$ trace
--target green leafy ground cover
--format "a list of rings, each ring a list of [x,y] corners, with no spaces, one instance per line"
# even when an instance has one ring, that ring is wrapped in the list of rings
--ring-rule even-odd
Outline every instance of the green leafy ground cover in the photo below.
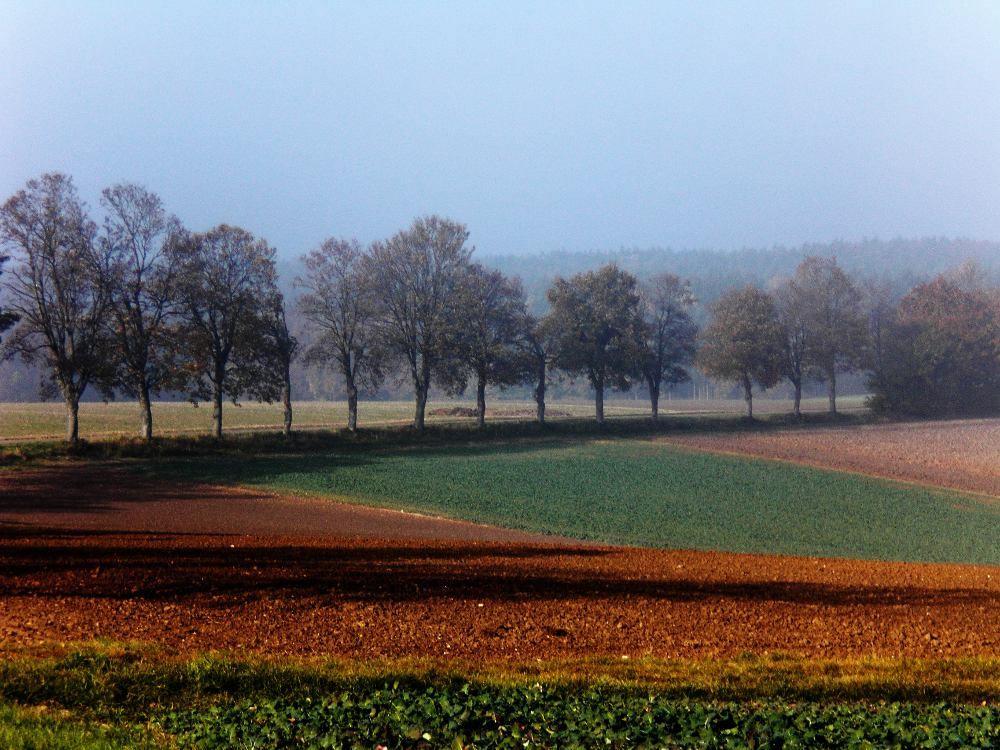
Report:
[[[650,697],[638,698],[591,693],[580,696],[558,694],[540,687],[483,692],[468,688],[410,691],[397,686],[363,695],[344,694],[317,704],[310,702],[245,702],[232,708],[171,713],[164,721],[164,728],[200,748],[411,748],[553,748],[876,748],[992,748],[1000,745],[1000,709],[993,707],[958,707],[947,704],[928,706],[897,704],[867,705],[736,705],[677,702]]]
[[[152,647],[95,644],[83,648],[12,652],[0,664],[0,748],[173,748],[171,738],[156,728],[181,735],[178,747],[428,747],[531,747],[997,747],[1000,661],[978,659],[905,660],[824,660],[777,654],[710,661],[589,659],[501,665],[469,664],[437,659],[373,661],[271,659],[219,654],[182,658]]]
[[[141,469],[157,475],[207,482],[228,483],[284,492],[323,496],[589,540],[637,546],[865,559],[1000,565],[1000,514],[992,501],[976,496],[780,462],[696,452],[643,440],[535,439],[477,444],[428,446],[283,455],[162,460],[141,464]]]

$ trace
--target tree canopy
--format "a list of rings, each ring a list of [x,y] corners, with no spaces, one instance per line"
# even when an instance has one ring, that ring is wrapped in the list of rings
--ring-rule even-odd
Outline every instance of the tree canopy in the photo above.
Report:
[[[629,389],[635,379],[641,377],[642,343],[646,337],[646,326],[642,318],[636,277],[620,269],[614,263],[603,266],[599,271],[578,274],[567,280],[557,276],[546,295],[552,308],[544,323],[544,331],[551,344],[554,365],[570,374],[586,377],[595,393],[595,409],[597,421],[604,422],[604,394],[606,388],[624,391]]]
[[[897,316],[887,325],[881,368],[874,371],[868,383],[873,392],[872,406],[879,410],[923,416],[991,414],[1000,413],[1000,309],[996,295],[983,290],[968,290],[940,275],[933,281],[917,285],[899,303]]]
[[[267,326],[262,317],[266,313],[267,302],[277,294],[273,247],[244,229],[223,224],[203,234],[193,235],[185,263],[181,288],[184,319],[181,331],[186,346],[191,377],[191,396],[200,400],[209,400],[213,405],[213,435],[222,436],[222,403],[228,397],[235,402],[244,395],[270,402],[279,398],[281,385],[268,375],[272,370],[265,341]]]
[[[697,327],[688,312],[696,302],[688,281],[683,282],[675,274],[659,274],[640,286],[641,306],[647,335],[642,353],[642,372],[649,389],[652,421],[656,422],[658,418],[658,402],[662,385],[673,385],[691,379],[686,366],[692,364],[696,348]]]
[[[80,397],[91,383],[105,384],[110,380],[109,345],[105,323],[110,301],[108,290],[100,281],[105,272],[105,263],[95,248],[97,228],[79,197],[70,177],[53,172],[30,182],[0,207],[0,243],[15,256],[17,263],[5,285],[10,299],[9,312],[18,316],[19,321],[9,345],[28,359],[41,358],[50,375],[49,387],[42,395],[61,393],[67,409],[66,441],[76,442],[79,434],[78,415]]]
[[[357,427],[358,392],[360,387],[377,388],[384,376],[384,359],[376,332],[376,299],[371,276],[365,273],[364,264],[365,253],[357,240],[338,240],[331,238],[323,242],[320,247],[301,258],[307,273],[296,282],[305,292],[297,301],[298,309],[311,326],[314,338],[305,355],[307,363],[324,366],[332,362],[345,381],[348,406],[348,429],[354,431]]]
[[[782,338],[775,305],[771,296],[751,285],[727,293],[711,307],[712,320],[704,330],[696,361],[700,369],[710,376],[739,383],[743,387],[748,419],[753,420],[752,387],[754,383],[765,389],[774,387],[783,377]]]
[[[365,274],[370,279],[375,296],[377,334],[389,353],[401,359],[409,372],[413,384],[415,404],[414,429],[423,430],[428,391],[434,377],[447,387],[454,387],[454,363],[447,345],[447,334],[450,320],[473,250],[464,246],[469,234],[464,225],[436,216],[415,219],[409,230],[399,232],[386,242],[374,242],[365,261]]]

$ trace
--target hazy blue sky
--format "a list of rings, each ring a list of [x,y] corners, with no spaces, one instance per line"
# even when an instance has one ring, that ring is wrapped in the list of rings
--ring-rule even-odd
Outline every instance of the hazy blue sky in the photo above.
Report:
[[[302,254],[328,236],[354,236],[365,242],[390,235],[418,215],[437,213],[466,223],[481,253],[661,246],[729,249],[868,237],[944,235],[1000,240],[1000,3],[929,2],[453,3],[50,2],[6,0],[0,12],[0,199],[47,170],[72,174],[83,196],[95,206],[100,189],[122,179],[146,184],[193,230],[231,222],[267,238],[286,256]]]

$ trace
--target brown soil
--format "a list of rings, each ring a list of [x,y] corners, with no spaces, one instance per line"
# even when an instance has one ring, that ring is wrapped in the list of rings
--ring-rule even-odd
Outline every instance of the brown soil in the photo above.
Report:
[[[1000,419],[971,419],[840,428],[793,429],[758,433],[714,433],[671,436],[661,441],[693,448],[795,462],[911,482],[986,494],[1000,497]]]
[[[1000,568],[867,562],[498,541],[510,532],[382,511],[337,538],[312,526],[313,537],[180,534],[179,530],[299,528],[303,520],[285,515],[308,512],[334,526],[332,504],[215,488],[155,483],[72,468],[1,475],[0,502],[6,523],[0,525],[0,641],[15,644],[82,641],[97,637],[158,643],[184,652],[227,649],[307,655],[334,654],[360,658],[409,655],[516,661],[604,654],[696,658],[778,650],[816,656],[1000,656]],[[150,533],[97,531],[130,522]],[[452,541],[416,538],[451,528]],[[55,520],[76,530],[50,530],[36,524]],[[410,529],[409,539],[385,539]]]

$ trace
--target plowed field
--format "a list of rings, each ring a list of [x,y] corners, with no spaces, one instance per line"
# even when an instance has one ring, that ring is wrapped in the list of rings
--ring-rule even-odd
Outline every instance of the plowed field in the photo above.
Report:
[[[1000,497],[1000,419],[976,419],[838,428],[795,429],[755,433],[709,433],[669,436],[662,441],[707,450],[782,460],[935,486],[981,493]]]
[[[300,655],[335,654],[358,658],[415,655],[516,661],[602,654],[697,658],[779,650],[813,656],[1000,656],[1000,568],[886,563],[500,541],[508,532],[467,524],[450,541],[399,537],[413,518],[433,535],[435,520],[395,513],[366,517],[367,526],[353,536],[324,537],[187,534],[155,526],[167,522],[195,531],[202,513],[205,526],[265,529],[302,522],[285,514],[301,512],[306,501],[263,497],[240,491],[100,476],[88,479],[77,468],[62,472],[3,474],[0,493],[6,523],[0,528],[0,640],[13,644],[80,641],[98,637],[159,643],[185,652],[225,649]],[[118,513],[118,522],[146,532],[96,531],[102,511]],[[67,527],[91,518],[90,530],[49,531],[36,524],[56,517]],[[37,502],[48,502],[47,513],[38,514]]]

